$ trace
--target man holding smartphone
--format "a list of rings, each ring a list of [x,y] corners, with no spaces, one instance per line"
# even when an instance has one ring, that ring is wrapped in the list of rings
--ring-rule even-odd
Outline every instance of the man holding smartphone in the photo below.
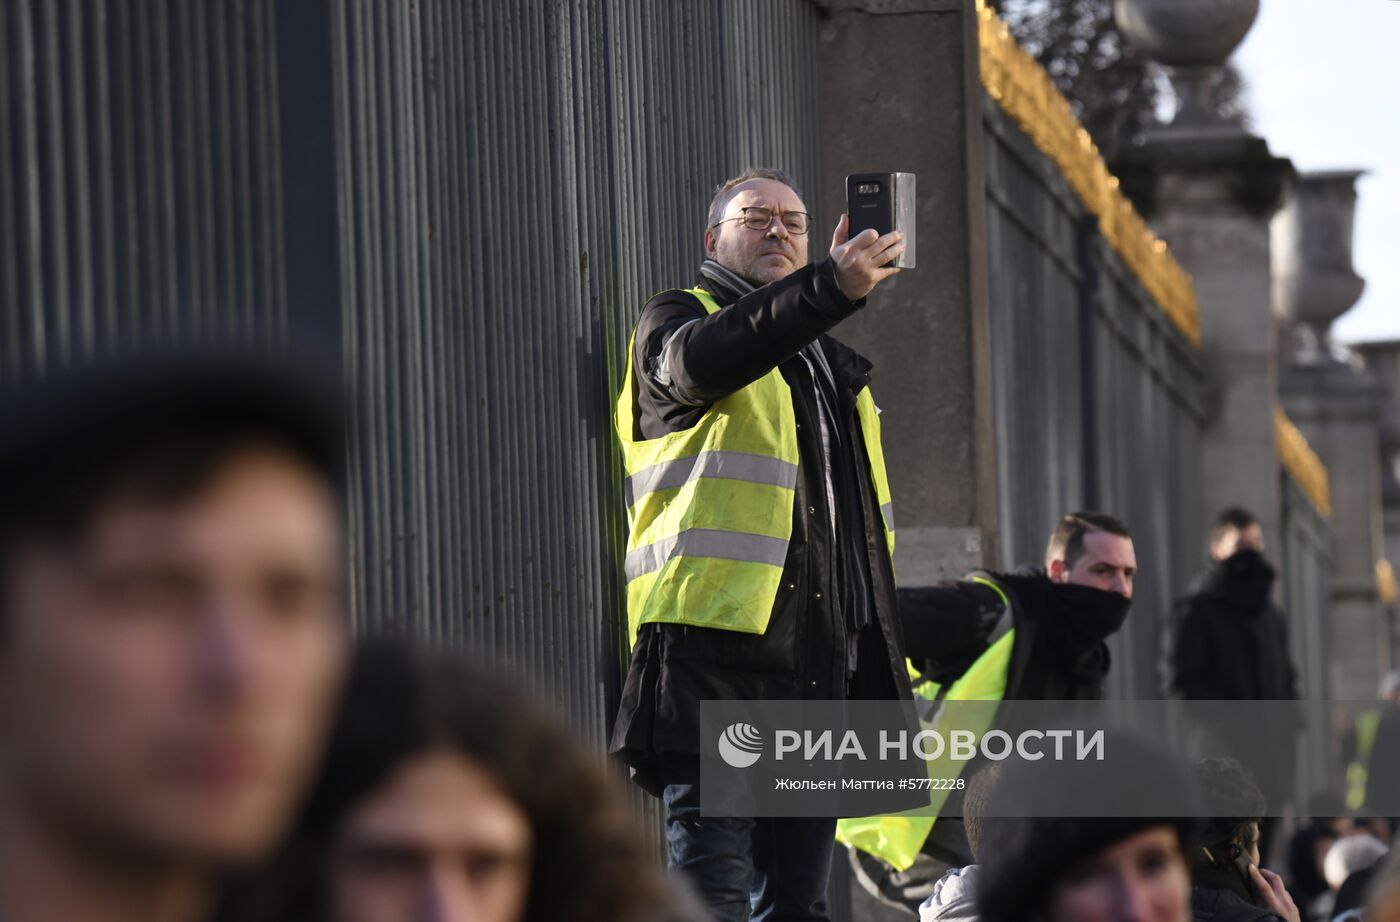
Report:
[[[828,257],[813,265],[808,260],[809,215],[791,178],[777,170],[757,168],[718,186],[704,229],[704,256],[694,288],[663,291],[645,305],[635,331],[616,417],[624,458],[630,534],[624,563],[632,654],[611,749],[635,769],[637,782],[665,802],[669,865],[689,876],[719,919],[801,919],[827,919],[825,896],[836,820],[701,817],[699,796],[699,710],[701,700],[909,699],[892,569],[893,523],[876,409],[869,390],[871,362],[825,334],[864,306],[867,294],[899,270],[886,265],[905,251],[902,235],[868,230],[848,240],[846,215],[836,226]]]

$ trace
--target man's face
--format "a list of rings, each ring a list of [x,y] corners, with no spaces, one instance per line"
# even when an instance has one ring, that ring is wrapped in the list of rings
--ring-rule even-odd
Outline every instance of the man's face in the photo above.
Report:
[[[778,215],[783,212],[805,212],[806,208],[795,192],[783,183],[765,179],[754,179],[741,184],[732,190],[719,224],[705,231],[705,255],[758,287],[785,277],[808,262],[808,234],[792,235]],[[750,229],[741,218],[745,207],[767,207],[775,216],[764,229]]]
[[[1264,539],[1261,526],[1256,522],[1242,529],[1233,527],[1226,528],[1211,544],[1210,551],[1214,560],[1224,561],[1239,551],[1249,549],[1262,553],[1264,549]]]
[[[1260,827],[1257,821],[1250,824],[1244,835],[1244,841],[1239,843],[1253,865],[1258,866],[1262,863],[1259,848],[1260,838]]]
[[[432,919],[438,922],[515,922],[522,917],[528,894],[533,835],[527,817],[478,764],[451,751],[418,755],[399,768],[388,781],[352,810],[331,850],[327,885],[331,906],[330,922],[398,922],[410,919]]]
[[[1190,918],[1190,876],[1175,829],[1168,825],[1146,830],[1111,846],[1092,858],[1071,869],[1056,885],[1051,894],[1047,915],[1049,922],[1187,922]]]
[[[1070,568],[1063,560],[1050,560],[1048,566],[1048,574],[1054,582],[1089,586],[1106,591],[1116,592],[1131,599],[1137,567],[1133,543],[1130,538],[1102,531],[1091,531],[1084,535],[1083,552]]]
[[[0,630],[0,742],[7,760],[0,768],[0,787],[44,823],[90,845],[136,858],[238,864],[257,857],[278,836],[318,754],[346,656],[341,531],[333,491],[312,471],[280,449],[251,445],[230,458],[201,490],[182,501],[158,502],[119,488],[97,506],[81,536],[63,543],[20,542],[8,556]]]

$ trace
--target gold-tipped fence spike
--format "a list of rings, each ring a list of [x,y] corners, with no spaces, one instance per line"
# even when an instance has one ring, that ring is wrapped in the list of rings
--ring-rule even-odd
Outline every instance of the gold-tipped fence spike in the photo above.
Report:
[[[1332,512],[1329,477],[1325,466],[1309,445],[1302,433],[1293,423],[1283,409],[1275,408],[1275,448],[1283,467],[1313,505],[1324,516],[1330,516]]]
[[[1376,564],[1377,591],[1379,599],[1384,605],[1391,606],[1396,604],[1398,595],[1396,574],[1390,562],[1383,557]]]
[[[1087,132],[1074,117],[1068,100],[1055,88],[1047,72],[1013,39],[1007,26],[982,0],[975,0],[979,26],[979,51],[981,78],[986,92],[1061,171],[1086,208],[1097,217],[1105,238],[1163,312],[1193,345],[1201,343],[1198,305],[1190,277],[1172,256],[1167,246],[1145,224],[1121,191],[1118,179],[1111,174]]]

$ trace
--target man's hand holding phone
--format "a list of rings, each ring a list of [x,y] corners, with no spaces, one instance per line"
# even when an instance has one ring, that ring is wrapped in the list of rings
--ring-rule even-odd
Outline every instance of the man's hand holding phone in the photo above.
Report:
[[[900,269],[886,266],[904,252],[903,234],[896,230],[882,236],[872,229],[867,229],[848,240],[849,216],[843,213],[833,235],[830,256],[834,264],[836,279],[844,295],[852,302],[867,296],[879,282],[898,273]]]

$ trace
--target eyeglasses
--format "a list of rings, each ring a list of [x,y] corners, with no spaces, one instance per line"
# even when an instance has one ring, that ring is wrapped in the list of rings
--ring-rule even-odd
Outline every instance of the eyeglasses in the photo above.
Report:
[[[804,212],[796,211],[776,212],[770,208],[762,206],[749,206],[740,209],[741,214],[716,222],[713,226],[732,221],[742,221],[747,228],[755,230],[767,230],[771,225],[775,214],[779,217],[785,229],[794,236],[806,235],[810,224],[810,215]]]

